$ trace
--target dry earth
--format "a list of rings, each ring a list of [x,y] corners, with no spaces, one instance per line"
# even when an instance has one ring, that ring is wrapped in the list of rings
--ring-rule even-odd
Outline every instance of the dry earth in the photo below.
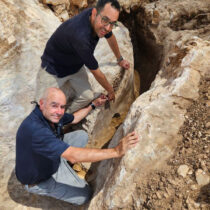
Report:
[[[156,210],[165,209],[200,209],[205,210],[210,209],[210,184],[204,185],[209,179],[204,174],[209,174],[210,164],[210,157],[209,148],[210,138],[209,140],[210,132],[210,124],[209,119],[210,107],[210,79],[201,81],[200,97],[190,106],[185,116],[186,120],[180,131],[183,138],[179,143],[173,156],[168,160],[167,164],[163,170],[154,172],[149,176],[143,180],[141,180],[143,187],[137,190],[139,197],[143,197],[143,209],[158,209]],[[199,171],[202,170],[203,172],[199,180]],[[204,182],[202,187],[201,181]],[[184,167],[180,167],[181,165],[185,165]]]

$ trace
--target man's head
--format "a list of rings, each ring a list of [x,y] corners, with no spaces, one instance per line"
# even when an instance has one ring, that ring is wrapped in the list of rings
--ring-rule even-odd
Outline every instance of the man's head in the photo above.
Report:
[[[46,89],[42,97],[39,102],[40,106],[40,111],[41,109],[42,113],[46,119],[53,123],[58,123],[64,114],[65,110],[66,100],[65,94],[58,88],[53,87]]]
[[[119,2],[116,0],[99,0],[95,8],[93,8],[91,18],[91,23],[93,28],[95,32],[99,38],[103,37],[112,30],[113,27],[116,23],[119,17],[120,7]]]

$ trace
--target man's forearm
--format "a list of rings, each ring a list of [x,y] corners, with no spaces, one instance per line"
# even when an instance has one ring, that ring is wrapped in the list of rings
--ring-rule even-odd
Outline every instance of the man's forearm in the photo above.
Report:
[[[74,119],[72,123],[73,124],[75,124],[79,122],[89,114],[89,113],[92,109],[91,105],[88,105],[88,106],[77,111],[72,115],[74,115]]]
[[[72,147],[70,146],[67,150],[66,149],[62,155],[62,157],[68,160],[72,163],[85,162],[95,162],[107,159],[120,157],[120,156],[115,148],[107,149],[102,149],[84,148]]]
[[[107,39],[107,41],[109,45],[117,59],[119,59],[121,56],[119,49],[119,48],[116,38],[114,34],[113,33],[111,37]]]

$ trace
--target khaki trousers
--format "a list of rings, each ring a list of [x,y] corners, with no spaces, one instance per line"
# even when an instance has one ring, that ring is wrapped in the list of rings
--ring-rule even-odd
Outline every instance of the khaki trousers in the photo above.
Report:
[[[43,95],[44,92],[46,88],[51,87],[57,87],[63,90],[67,98],[67,101],[71,100],[71,104],[69,108],[69,112],[72,113],[84,107],[92,101],[94,97],[93,91],[89,82],[87,72],[85,67],[83,66],[77,73],[62,78],[58,78],[57,76],[49,74],[45,69],[41,68],[40,69],[37,76],[36,91],[36,101],[38,102]]]

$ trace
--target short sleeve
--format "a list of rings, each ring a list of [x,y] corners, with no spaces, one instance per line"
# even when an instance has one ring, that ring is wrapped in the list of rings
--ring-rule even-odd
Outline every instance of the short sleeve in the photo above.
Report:
[[[74,115],[67,113],[65,113],[62,119],[63,123],[63,125],[65,125],[72,122],[74,119]]]

